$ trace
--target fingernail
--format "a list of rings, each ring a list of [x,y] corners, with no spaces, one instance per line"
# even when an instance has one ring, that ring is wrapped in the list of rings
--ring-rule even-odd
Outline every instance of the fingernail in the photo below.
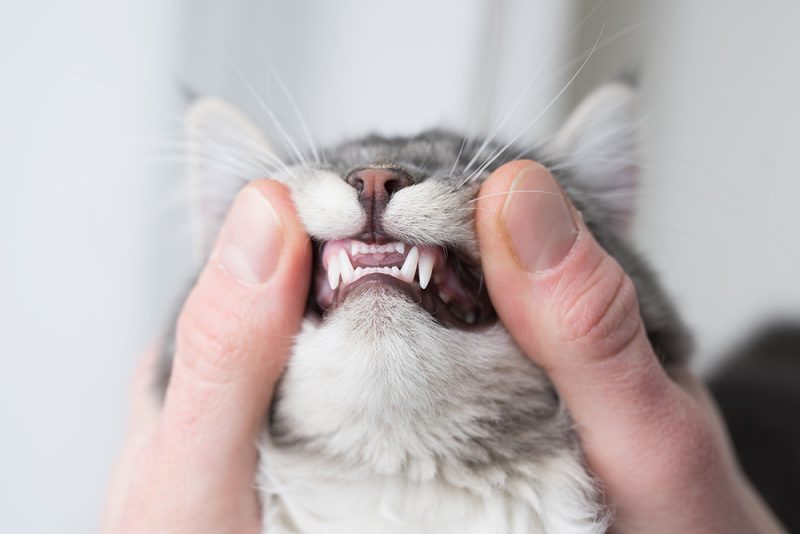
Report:
[[[220,260],[224,266],[233,276],[246,283],[253,284],[263,284],[270,279],[276,268],[283,241],[283,237],[279,218],[267,199],[259,192],[252,188],[247,188],[238,194],[222,228],[217,247]]]
[[[550,173],[539,164],[530,164],[519,173],[512,182],[501,216],[506,227],[518,262],[528,271],[537,272],[551,269],[561,262],[571,248],[577,238],[578,230],[572,216],[572,212],[561,190]]]

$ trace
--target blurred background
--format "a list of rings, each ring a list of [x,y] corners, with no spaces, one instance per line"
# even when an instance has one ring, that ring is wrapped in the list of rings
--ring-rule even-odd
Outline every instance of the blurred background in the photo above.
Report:
[[[4,5],[0,26],[2,61],[0,140],[3,167],[0,206],[0,415],[3,431],[0,440],[0,532],[88,532],[97,529],[107,477],[124,435],[129,377],[138,355],[164,328],[191,271],[188,216],[180,146],[183,108],[197,94],[228,98],[271,132],[276,130],[254,95],[265,101],[292,136],[302,141],[302,129],[291,108],[296,103],[318,145],[363,132],[408,133],[432,126],[446,126],[477,134],[490,132],[503,120],[500,137],[532,142],[550,134],[579,99],[597,85],[624,72],[637,72],[641,91],[643,177],[635,231],[636,244],[655,267],[697,338],[696,370],[708,374],[759,325],[780,318],[800,318],[799,174],[795,160],[800,118],[800,73],[798,69],[800,4],[785,2],[678,1],[651,3],[629,1],[411,1],[399,2],[157,1],[35,0]]]

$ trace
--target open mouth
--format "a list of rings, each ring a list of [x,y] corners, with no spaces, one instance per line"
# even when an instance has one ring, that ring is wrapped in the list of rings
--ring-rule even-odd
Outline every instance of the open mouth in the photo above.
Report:
[[[495,314],[491,305],[478,268],[452,248],[417,245],[401,242],[367,243],[353,239],[342,239],[324,242],[318,251],[314,275],[314,298],[319,311],[323,314],[337,308],[348,296],[377,286],[390,287],[405,294],[444,325],[468,328],[485,324],[495,319]]]

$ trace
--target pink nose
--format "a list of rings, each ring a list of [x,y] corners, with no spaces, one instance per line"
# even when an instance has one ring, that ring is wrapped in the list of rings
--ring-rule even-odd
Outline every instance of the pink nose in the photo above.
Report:
[[[383,233],[383,211],[387,206],[392,195],[397,191],[412,184],[411,179],[404,171],[393,169],[367,168],[354,171],[348,175],[346,181],[358,191],[359,201],[365,213],[365,225],[363,229],[356,237],[363,241],[371,243],[378,243],[386,241],[390,238]]]
[[[381,207],[388,203],[389,198],[397,191],[411,184],[411,180],[404,172],[393,169],[368,168],[355,171],[348,176],[346,181],[358,191],[360,199],[362,203],[378,204]]]

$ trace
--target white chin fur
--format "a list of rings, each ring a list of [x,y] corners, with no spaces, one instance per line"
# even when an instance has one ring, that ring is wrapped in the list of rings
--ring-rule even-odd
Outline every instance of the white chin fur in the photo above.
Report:
[[[354,293],[323,321],[306,320],[283,379],[273,417],[280,427],[291,430],[287,443],[296,440],[297,446],[283,446],[264,435],[260,481],[264,499],[266,532],[438,532],[542,532],[599,534],[603,530],[594,501],[594,488],[574,447],[524,459],[512,467],[489,464],[478,473],[464,468],[464,459],[489,460],[475,455],[473,437],[484,432],[479,422],[497,414],[497,403],[510,402],[508,396],[524,387],[543,403],[552,401],[543,373],[522,356],[508,334],[499,324],[474,333],[442,327],[424,310],[391,287]]]

